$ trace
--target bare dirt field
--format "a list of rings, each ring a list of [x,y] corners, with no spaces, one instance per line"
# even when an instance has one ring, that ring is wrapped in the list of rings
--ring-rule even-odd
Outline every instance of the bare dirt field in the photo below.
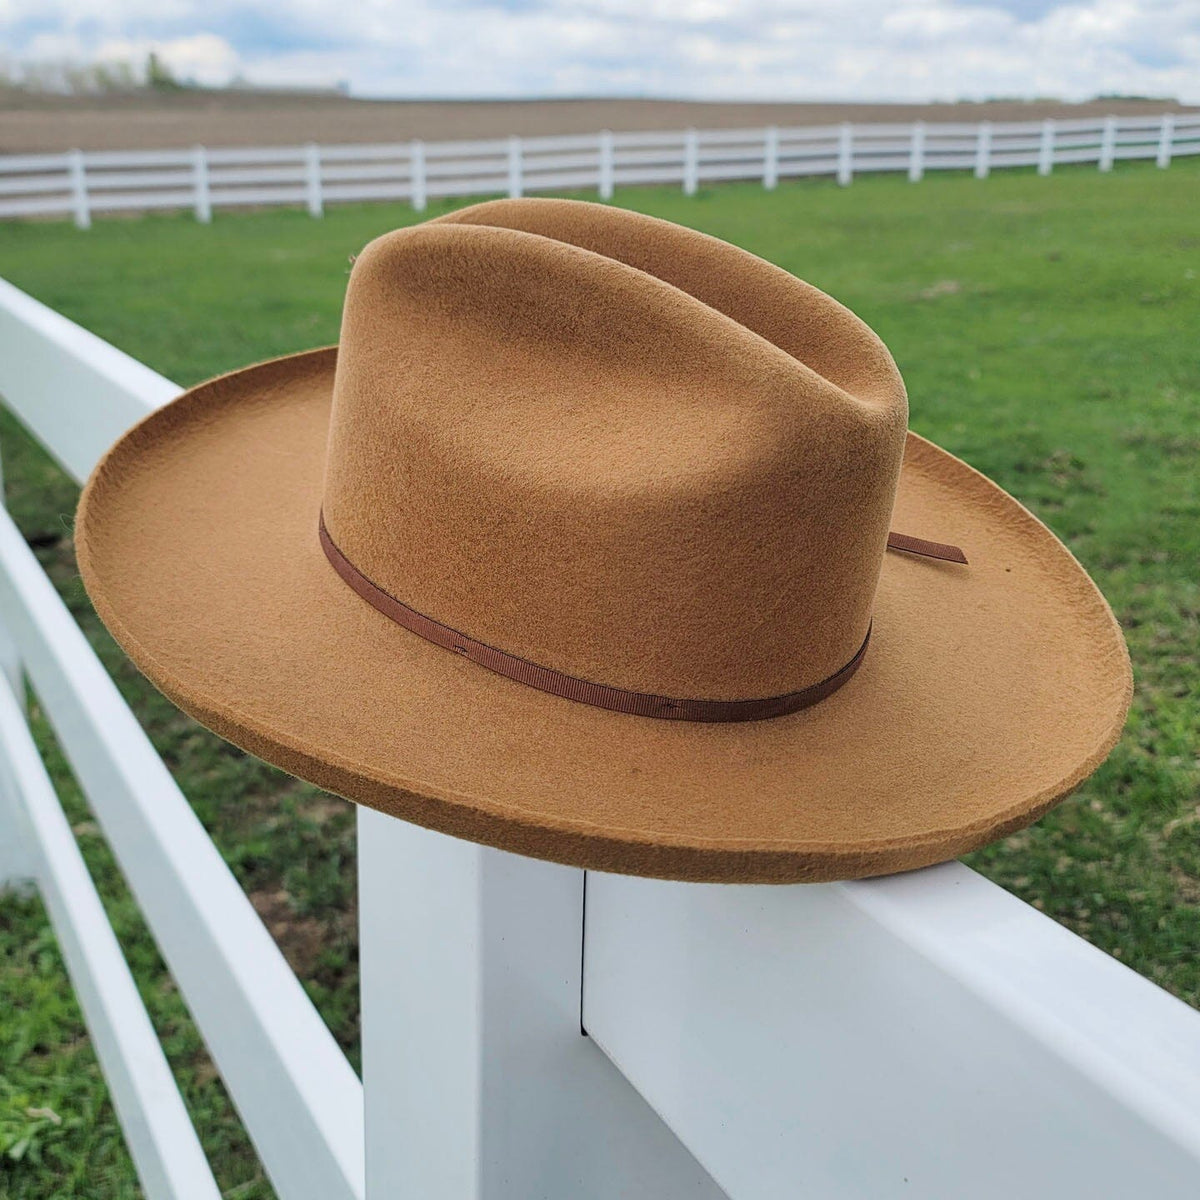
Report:
[[[37,96],[0,90],[0,153],[100,149],[167,148],[203,143],[211,146],[393,141],[419,137],[429,140],[517,135],[589,133],[605,128],[617,131],[829,124],[839,122],[1021,120],[1106,114],[1126,115],[1184,110],[1175,101],[1121,100],[1067,104],[1051,101],[1002,101],[956,104],[739,103],[625,99],[584,99],[505,101],[429,101],[359,100],[331,94],[294,94],[245,91],[201,91],[164,94],[133,93],[83,97]]]

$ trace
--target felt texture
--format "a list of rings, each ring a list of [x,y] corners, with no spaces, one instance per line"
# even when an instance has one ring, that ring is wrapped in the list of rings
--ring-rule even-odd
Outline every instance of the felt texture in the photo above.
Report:
[[[76,539],[83,579],[102,619],[144,673],[186,711],[238,745],[334,792],[455,836],[593,869],[692,880],[779,882],[859,877],[941,862],[1027,824],[1091,773],[1118,739],[1132,692],[1127,650],[1108,605],[1073,556],[1013,498],[946,452],[904,431],[905,396],[887,350],[846,310],[749,255],[641,217],[569,202],[498,202],[378,240],[354,267],[341,346],[249,367],[194,388],[129,431],[98,466],[82,497]],[[872,644],[857,675],[821,704],[781,718],[730,725],[665,722],[600,710],[524,687],[429,643],[373,610],[336,575],[317,543],[321,505],[341,546],[404,602],[506,649],[610,684],[738,697],[805,685],[851,657],[873,613]],[[969,567],[883,552],[889,520],[896,529],[963,546]]]
[[[694,699],[743,700],[794,692],[821,681],[845,665],[864,640],[887,534],[908,416],[903,384],[884,346],[860,320],[816,290],[739,250],[729,274],[747,294],[765,274],[760,306],[781,308],[801,328],[823,328],[816,369],[726,315],[646,271],[554,237],[490,225],[432,222],[379,237],[356,259],[346,298],[331,423],[324,514],[332,539],[362,574],[405,605],[472,638],[566,675],[627,690]],[[691,244],[690,232],[665,222],[634,218],[657,235],[643,261],[672,258],[673,243]],[[592,212],[632,217],[600,206],[560,203],[552,211],[583,214],[584,231],[563,231],[583,241]],[[501,204],[502,215],[546,207]]]

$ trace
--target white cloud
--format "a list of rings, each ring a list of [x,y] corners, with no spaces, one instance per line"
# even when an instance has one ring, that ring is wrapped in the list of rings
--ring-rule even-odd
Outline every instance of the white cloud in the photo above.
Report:
[[[152,45],[178,74],[218,84],[239,73],[270,84],[350,80],[357,94],[460,95],[620,93],[739,98],[942,99],[1045,95],[1081,98],[1104,92],[1174,95],[1200,102],[1200,0],[1078,0],[1053,7],[1021,0],[861,0],[840,5],[806,0],[540,0],[506,6],[503,0],[372,0],[350,5],[334,0],[152,0],[7,0],[0,9],[0,37],[17,57],[143,58]]]
[[[191,36],[173,39],[152,46],[144,42],[133,49],[132,58],[144,57],[153,47],[177,78],[188,79],[210,86],[218,86],[228,83],[237,73],[240,61],[237,51],[225,39],[209,33],[200,33]],[[109,48],[113,57],[128,57],[117,52],[115,46]]]

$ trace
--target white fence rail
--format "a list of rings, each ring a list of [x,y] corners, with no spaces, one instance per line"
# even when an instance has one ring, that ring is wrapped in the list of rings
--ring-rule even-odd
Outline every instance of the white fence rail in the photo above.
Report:
[[[1108,171],[1118,159],[1152,159],[1164,169],[1176,157],[1200,153],[1200,112],[1157,115],[977,124],[885,124],[623,133],[460,141],[233,148],[85,152],[0,156],[0,219],[70,214],[77,225],[87,228],[94,214],[126,210],[189,209],[204,223],[218,207],[297,205],[320,217],[328,204],[379,200],[406,201],[423,211],[429,198],[595,189],[606,200],[618,185],[678,184],[690,195],[702,184],[732,180],[760,180],[767,189],[790,177],[830,175],[846,186],[857,173],[903,171],[914,183],[935,170],[969,170],[982,179],[995,169],[1030,166],[1047,175],[1056,165],[1094,163]]]
[[[172,972],[272,1181],[282,1195],[350,1200],[363,1195],[361,1085],[253,908],[7,514],[0,511],[0,618]],[[78,480],[84,477],[116,431],[176,394],[179,388],[0,280],[0,396]],[[89,898],[79,889],[50,910],[64,946],[82,934]],[[129,1137],[148,1197],[192,1195],[171,1189],[141,1151],[148,1143]],[[91,989],[76,982],[89,1025],[101,1046],[104,1014],[89,1006]],[[46,808],[47,796],[26,792],[16,802]],[[160,1124],[139,1132],[152,1139]],[[49,895],[53,878],[40,876]]]
[[[360,809],[359,854],[364,1082],[359,1082],[9,517],[0,511],[0,862],[11,876],[32,875],[43,893],[149,1200],[211,1200],[216,1187],[22,717],[20,687],[27,672],[192,1012],[277,1192],[285,1200],[392,1200],[408,1196],[455,1200],[741,1200],[989,1197],[1190,1200],[1200,1193],[1200,1015],[958,863],[862,883],[776,887],[686,885],[586,873],[464,843]],[[78,480],[121,427],[175,394],[175,386],[0,280],[0,396]],[[638,135],[656,153],[667,135]]]

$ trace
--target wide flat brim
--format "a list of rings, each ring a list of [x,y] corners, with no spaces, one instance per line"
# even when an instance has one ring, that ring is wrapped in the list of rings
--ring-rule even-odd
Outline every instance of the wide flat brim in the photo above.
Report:
[[[177,705],[226,739],[320,787],[420,825],[511,851],[592,869],[686,880],[776,883],[850,878],[907,870],[952,858],[1028,824],[1088,777],[1120,735],[1132,693],[1126,645],[1107,603],[1068,550],[1016,501],[971,468],[922,438],[910,434],[892,528],[965,548],[968,568],[893,552],[885,555],[869,651],[858,673],[831,698],[790,716],[739,724],[698,724],[624,715],[557,698],[491,673],[401,628],[364,602],[334,572],[317,543],[336,350],[324,349],[257,365],[199,386],[136,425],[105,457],[85,489],[76,529],[80,570],[98,613],[133,661]]]

